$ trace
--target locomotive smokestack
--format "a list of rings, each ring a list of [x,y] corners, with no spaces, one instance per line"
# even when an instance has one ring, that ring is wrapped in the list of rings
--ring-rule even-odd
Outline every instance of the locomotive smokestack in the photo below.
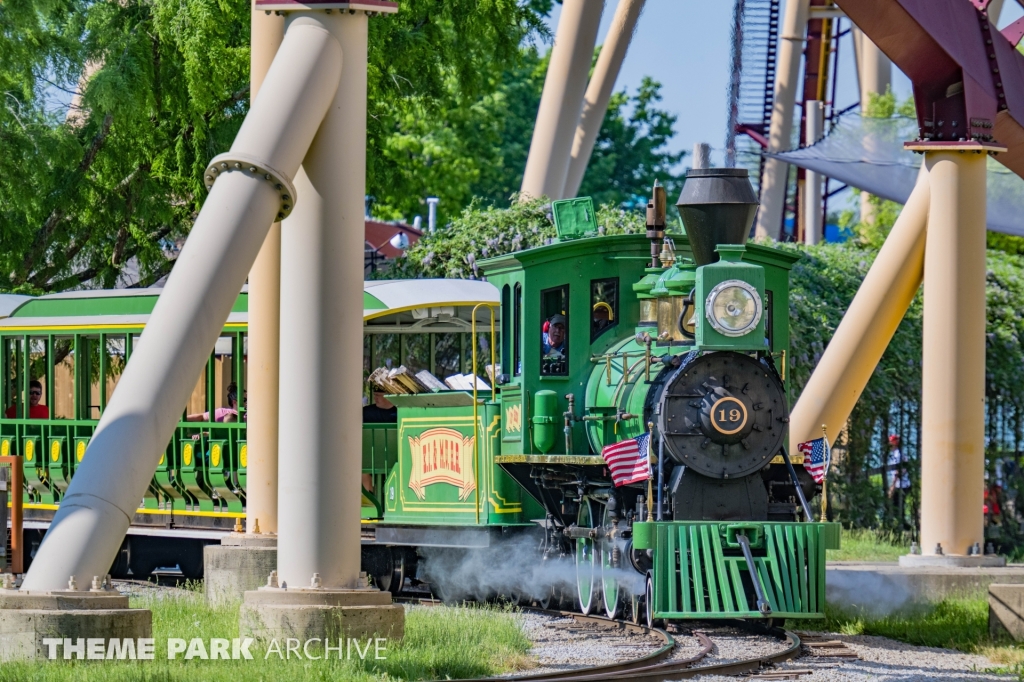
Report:
[[[714,248],[721,244],[743,244],[747,240],[758,204],[757,198],[750,183],[747,169],[729,168],[696,168],[688,171],[683,189],[676,205],[682,218],[691,247],[696,265],[701,266],[718,261],[719,257]]]

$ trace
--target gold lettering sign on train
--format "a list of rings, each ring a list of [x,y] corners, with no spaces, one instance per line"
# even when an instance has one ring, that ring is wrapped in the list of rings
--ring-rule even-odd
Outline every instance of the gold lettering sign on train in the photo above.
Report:
[[[460,500],[466,500],[475,488],[473,469],[474,438],[449,428],[431,428],[416,436],[408,437],[412,464],[408,486],[421,501],[425,498],[425,488],[436,483],[447,483],[458,488]]]
[[[512,404],[514,405],[509,405],[505,412],[505,425],[506,431],[510,433],[515,432],[520,432],[522,428],[521,415],[521,404]]]

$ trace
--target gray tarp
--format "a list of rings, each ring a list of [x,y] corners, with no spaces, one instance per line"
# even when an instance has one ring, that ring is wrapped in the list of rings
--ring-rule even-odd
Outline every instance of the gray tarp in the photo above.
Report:
[[[880,197],[900,203],[905,203],[913,188],[923,156],[903,149],[903,142],[916,139],[918,131],[916,121],[908,118],[871,119],[848,113],[825,138],[813,146],[771,155],[799,167],[811,170]],[[990,157],[988,161],[987,220],[989,230],[1010,234],[1024,236],[1024,180]]]

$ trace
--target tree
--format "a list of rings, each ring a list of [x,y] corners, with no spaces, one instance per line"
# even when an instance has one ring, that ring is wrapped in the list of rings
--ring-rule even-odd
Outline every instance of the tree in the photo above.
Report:
[[[167,273],[206,196],[201,175],[209,159],[228,148],[248,108],[249,4],[247,0],[125,0],[113,3],[87,0],[8,0],[0,5],[0,97],[0,144],[0,286],[7,290],[34,293],[84,286],[114,286],[131,258],[139,264],[139,285],[146,285]],[[454,96],[469,101],[484,94],[491,77],[517,62],[522,37],[541,29],[541,13],[551,8],[545,0],[522,4],[514,0],[403,0],[399,14],[371,21],[368,85],[368,186],[390,187],[400,169],[384,151],[388,139],[414,105],[428,118],[450,108]],[[66,103],[89,65],[97,68],[83,84],[81,115],[65,120]]]
[[[477,98],[460,97],[454,90],[450,101],[454,106],[432,118],[413,101],[385,145],[384,153],[396,171],[387,185],[374,187],[375,213],[384,218],[406,219],[423,211],[424,196],[435,195],[441,199],[441,211],[453,218],[475,198],[490,206],[506,206],[520,188],[549,59],[531,46],[522,49],[518,64],[491,76],[488,92]],[[674,200],[681,188],[681,178],[674,170],[685,154],[667,152],[666,145],[673,135],[676,117],[655,107],[660,98],[660,84],[646,77],[633,97],[624,90],[613,95],[580,190],[581,195],[592,195],[597,203],[634,206],[645,202],[655,177],[665,184]]]

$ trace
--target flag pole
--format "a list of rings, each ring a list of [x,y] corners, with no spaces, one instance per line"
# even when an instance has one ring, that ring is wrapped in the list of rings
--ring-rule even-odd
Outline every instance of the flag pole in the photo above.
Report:
[[[652,520],[653,510],[653,476],[648,476],[647,515],[647,519],[648,521]],[[654,459],[649,436],[647,441],[648,449],[647,457],[648,455],[649,468]],[[653,434],[653,422],[648,422],[648,434]],[[660,506],[659,508],[659,516],[660,514]],[[659,488],[659,495],[660,493],[660,486]]]
[[[826,459],[822,481],[821,517],[821,522],[827,521],[827,475],[829,471],[831,462],[831,455],[829,441],[828,439],[826,425],[822,424],[822,430],[824,442],[824,446],[826,451],[825,458]]]

